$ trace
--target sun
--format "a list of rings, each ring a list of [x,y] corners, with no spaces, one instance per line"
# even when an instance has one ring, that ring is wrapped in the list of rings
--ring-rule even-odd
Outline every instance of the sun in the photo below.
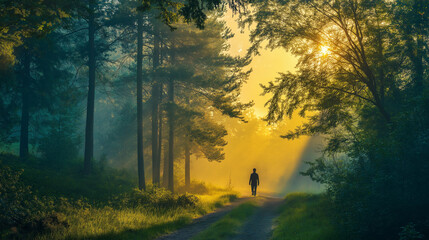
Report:
[[[330,53],[329,48],[328,46],[321,46],[321,51],[322,55],[328,55]]]

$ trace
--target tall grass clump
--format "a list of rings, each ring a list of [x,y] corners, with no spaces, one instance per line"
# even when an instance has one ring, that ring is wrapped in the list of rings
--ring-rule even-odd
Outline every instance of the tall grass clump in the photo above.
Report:
[[[332,214],[333,210],[328,198],[324,195],[318,195],[302,193],[293,193],[287,195],[284,203],[280,209],[280,215],[276,220],[277,227],[274,229],[272,240],[338,240],[345,238],[341,238],[336,224],[334,223]]]

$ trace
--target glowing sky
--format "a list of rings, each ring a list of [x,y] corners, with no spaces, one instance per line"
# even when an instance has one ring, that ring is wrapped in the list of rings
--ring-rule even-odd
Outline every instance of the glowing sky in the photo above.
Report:
[[[242,96],[242,101],[245,102],[252,100],[256,103],[254,107],[256,115],[261,117],[265,115],[266,111],[264,105],[268,98],[268,96],[261,96],[261,89],[260,84],[265,84],[273,80],[278,76],[278,72],[294,71],[295,66],[297,62],[296,58],[294,56],[282,49],[276,49],[272,51],[264,49],[261,50],[261,55],[254,57],[254,58],[250,66],[253,71],[247,84],[243,87]],[[251,45],[249,41],[249,30],[244,28],[244,32],[239,28],[234,16],[229,11],[225,17],[228,27],[232,30],[235,35],[234,37],[230,39],[230,49],[229,53],[232,55],[238,55],[243,56]]]
[[[225,148],[226,159],[220,163],[214,162],[210,163],[204,160],[193,160],[191,166],[191,178],[223,186],[227,185],[230,179],[234,188],[248,195],[248,179],[253,167],[257,167],[261,180],[260,190],[264,192],[286,192],[285,187],[291,176],[296,175],[296,170],[301,167],[300,163],[314,157],[314,145],[308,146],[310,137],[302,137],[292,141],[281,139],[279,135],[293,129],[302,122],[301,118],[295,117],[287,122],[284,126],[269,137],[256,133],[254,127],[244,124],[233,127],[227,125],[227,130],[236,129],[246,137],[229,134],[227,138],[228,144]],[[262,48],[261,55],[254,58],[250,66],[253,70],[247,83],[242,89],[241,98],[242,102],[254,101],[254,112],[256,116],[261,117],[265,116],[266,112],[264,105],[269,96],[261,96],[262,89],[259,84],[265,84],[275,79],[279,72],[293,71],[297,61],[296,58],[282,49],[276,49],[272,51]],[[236,36],[230,40],[230,55],[244,55],[250,45],[248,38],[249,31],[241,32],[231,13],[227,13],[225,18],[228,25]],[[260,131],[269,131],[265,123],[259,124]]]

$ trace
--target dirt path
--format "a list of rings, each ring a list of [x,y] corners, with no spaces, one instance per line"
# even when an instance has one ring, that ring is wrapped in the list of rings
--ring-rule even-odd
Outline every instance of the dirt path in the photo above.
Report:
[[[191,224],[170,234],[159,237],[157,240],[187,240],[209,227],[210,225],[219,220],[237,206],[251,199],[250,196],[246,198],[241,198],[222,208],[212,213],[206,215],[200,218],[195,219]]]
[[[274,219],[278,214],[276,210],[281,205],[283,198],[265,197],[257,197],[256,200],[260,205],[256,211],[244,225],[240,230],[238,235],[232,240],[262,240],[270,238]],[[193,223],[168,235],[162,236],[156,240],[187,240],[191,238],[207,228],[212,224],[219,220],[237,206],[253,198],[249,197],[247,198],[241,198],[229,205],[195,220]]]
[[[232,239],[237,240],[266,240],[270,238],[273,227],[273,221],[278,214],[277,210],[283,201],[283,198],[267,197],[258,197],[258,202],[259,200],[261,205],[251,217],[244,225],[237,236]]]

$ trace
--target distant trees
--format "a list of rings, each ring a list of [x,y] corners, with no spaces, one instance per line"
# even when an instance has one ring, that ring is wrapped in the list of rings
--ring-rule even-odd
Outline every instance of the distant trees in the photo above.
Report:
[[[17,61],[21,67],[19,74],[19,83],[15,86],[20,88],[21,119],[20,130],[20,156],[22,160],[28,159],[29,131],[30,112],[35,108],[32,105],[31,95],[35,92],[33,87],[37,87],[37,83],[44,80],[34,78],[33,73],[34,59],[39,57],[40,49],[35,49],[33,42],[38,42],[38,38],[43,38],[64,19],[70,17],[70,13],[73,9],[65,2],[61,1],[56,4],[44,1],[37,3],[30,1],[21,1],[17,2],[9,1],[2,1],[0,16],[2,19],[0,26],[1,33],[0,34],[0,59],[2,75],[9,77],[16,74],[10,72],[14,65]],[[8,108],[13,101],[7,98],[7,94],[3,101],[4,107]],[[8,76],[6,74],[13,74]],[[4,120],[7,120],[7,116]]]
[[[163,64],[153,73],[160,86],[166,85],[167,101],[165,108],[167,112],[168,128],[168,159],[167,164],[164,168],[164,179],[168,182],[167,186],[170,190],[174,191],[174,165],[175,135],[179,138],[184,148],[186,176],[185,182],[190,183],[189,175],[191,149],[200,149],[209,160],[223,160],[222,148],[226,143],[223,139],[226,133],[222,126],[211,122],[208,116],[211,111],[219,111],[230,117],[242,118],[241,112],[251,104],[243,104],[238,101],[239,90],[250,72],[243,72],[242,68],[248,64],[248,59],[234,58],[226,55],[228,33],[223,23],[218,21],[219,13],[213,13],[212,17],[207,20],[205,29],[202,31],[185,24],[177,25],[176,31],[171,31],[166,27],[159,28],[163,45],[162,51]],[[158,130],[158,124],[152,123],[152,145],[161,142],[154,134],[162,132]],[[159,164],[154,171],[154,176],[160,173]],[[152,120],[161,112],[152,111]],[[154,162],[153,166],[160,163],[160,154]],[[152,99],[160,96],[152,90]],[[158,121],[163,121],[161,116]],[[156,151],[153,147],[152,153]],[[158,51],[155,47],[153,51]]]
[[[165,165],[164,178],[172,192],[174,189],[174,163],[177,156],[184,155],[186,159],[186,184],[190,184],[190,156],[200,150],[209,160],[223,160],[222,147],[227,143],[222,139],[226,134],[224,127],[210,119],[212,111],[219,111],[227,116],[243,119],[240,112],[249,106],[238,102],[239,90],[249,73],[241,70],[249,63],[248,59],[234,58],[227,55],[227,39],[232,36],[222,23],[217,20],[222,14],[206,12],[224,6],[221,1],[204,1],[202,5],[195,2],[153,1],[138,2],[127,0],[114,1],[106,0],[77,1],[52,3],[46,2],[2,2],[0,16],[7,21],[1,23],[2,59],[9,65],[1,71],[0,102],[1,120],[0,140],[3,147],[19,141],[21,159],[27,159],[31,148],[32,152],[46,160],[46,164],[54,166],[75,159],[83,141],[83,174],[93,174],[94,153],[115,155],[132,156],[127,150],[136,148],[137,170],[139,189],[145,189],[145,165],[152,167],[152,181],[154,185],[161,185],[161,156],[163,152],[168,161]],[[236,11],[244,7],[240,2],[235,1],[228,4]],[[84,134],[78,127],[85,126],[84,141],[79,138]],[[135,130],[123,121],[135,122]],[[86,115],[85,124],[81,123],[82,115]],[[102,143],[106,138],[111,138],[110,143]],[[151,128],[143,128],[143,124],[151,124]],[[152,158],[152,165],[144,161]],[[133,137],[132,141],[124,140],[129,136]],[[86,105],[81,101],[86,97]],[[122,148],[114,153],[114,148]],[[110,121],[106,116],[115,120]]]
[[[242,25],[254,25],[251,37],[253,44],[248,54],[258,54],[258,50],[265,42],[269,48],[284,48],[298,57],[297,71],[293,73],[283,73],[274,81],[263,87],[266,94],[272,94],[268,103],[269,111],[266,119],[273,124],[297,112],[308,119],[303,125],[283,136],[290,139],[304,135],[322,134],[326,136],[325,156],[312,165],[305,174],[326,185],[338,210],[338,215],[349,239],[376,239],[397,237],[401,227],[417,221],[417,230],[428,235],[424,222],[428,218],[420,212],[429,207],[425,200],[429,195],[429,189],[419,183],[428,181],[428,175],[421,170],[429,167],[426,160],[429,155],[426,139],[429,119],[427,114],[428,68],[427,36],[429,24],[427,2],[418,0],[412,1],[331,1],[325,0],[297,1],[256,1],[252,12],[243,18]]]
[[[55,158],[48,152],[51,152],[43,136],[51,135],[55,140],[58,152],[77,152],[78,143],[76,136],[68,136],[76,146],[67,146],[64,134],[68,135],[74,127],[74,122],[69,119],[77,116],[76,102],[80,100],[80,92],[76,85],[70,84],[73,74],[68,66],[73,60],[66,57],[69,53],[66,45],[71,43],[65,40],[61,42],[57,41],[63,35],[58,31],[53,31],[42,38],[36,37],[26,39],[21,46],[15,48],[16,63],[2,74],[2,88],[7,91],[1,96],[3,105],[8,111],[2,118],[8,127],[6,131],[2,130],[4,138],[1,142],[6,143],[15,141],[16,132],[19,128],[19,151],[21,160],[28,160],[29,144],[39,145],[41,153],[53,163]],[[18,128],[18,115],[20,117]]]

